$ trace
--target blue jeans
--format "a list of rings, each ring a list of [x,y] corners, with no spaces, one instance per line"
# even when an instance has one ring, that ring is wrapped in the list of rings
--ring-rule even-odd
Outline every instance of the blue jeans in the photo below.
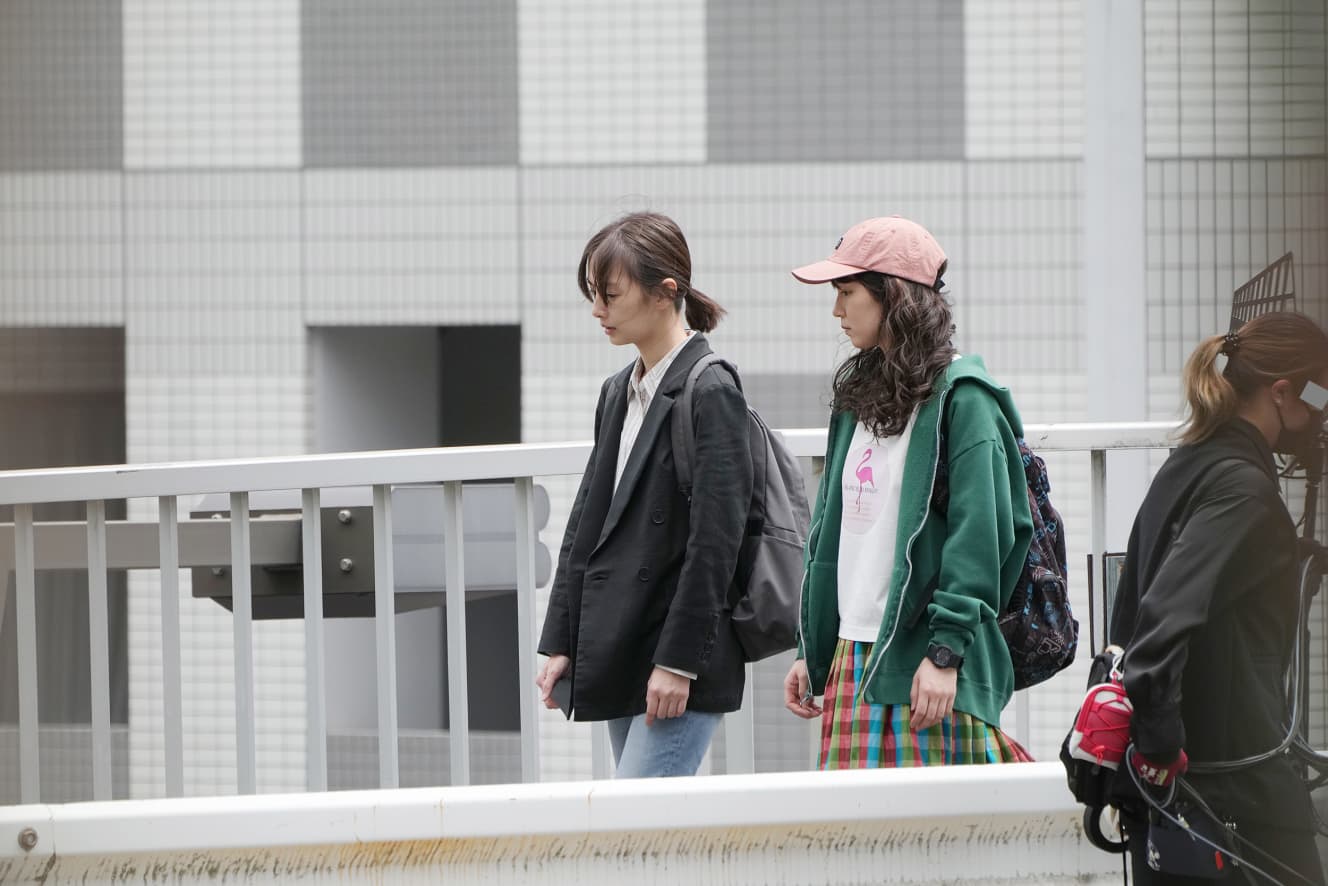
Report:
[[[695,775],[723,714],[686,710],[680,718],[656,719],[650,727],[645,724],[645,715],[612,719],[607,722],[618,778],[666,777]]]

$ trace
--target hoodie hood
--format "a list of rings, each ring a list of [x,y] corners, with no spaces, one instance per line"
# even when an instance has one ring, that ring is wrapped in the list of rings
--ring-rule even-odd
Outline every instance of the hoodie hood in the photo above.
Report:
[[[971,382],[981,384],[991,393],[1008,424],[1016,437],[1023,437],[1024,432],[1021,419],[1009,389],[995,381],[988,372],[982,357],[975,355],[957,357],[941,377],[936,388],[936,393],[946,393],[957,384]]]

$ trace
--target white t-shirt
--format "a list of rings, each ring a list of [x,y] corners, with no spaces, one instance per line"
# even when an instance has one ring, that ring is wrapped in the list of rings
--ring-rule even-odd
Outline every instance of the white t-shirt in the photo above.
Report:
[[[847,640],[875,642],[879,635],[896,554],[896,535],[901,501],[904,464],[916,417],[916,411],[901,433],[883,440],[876,440],[863,423],[859,422],[850,445],[841,480],[843,505],[838,560],[838,604],[840,621],[839,636]]]

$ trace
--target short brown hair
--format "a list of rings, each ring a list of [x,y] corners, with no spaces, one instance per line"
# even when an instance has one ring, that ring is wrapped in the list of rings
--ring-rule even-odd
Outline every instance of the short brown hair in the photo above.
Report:
[[[607,225],[590,238],[585,247],[578,268],[578,285],[585,298],[593,301],[589,280],[605,281],[616,272],[623,273],[650,295],[664,296],[660,283],[671,277],[677,284],[676,298],[685,306],[687,324],[692,329],[703,332],[712,331],[725,312],[715,301],[691,285],[691,257],[686,240],[677,224],[669,217],[653,212],[637,212],[626,215]]]

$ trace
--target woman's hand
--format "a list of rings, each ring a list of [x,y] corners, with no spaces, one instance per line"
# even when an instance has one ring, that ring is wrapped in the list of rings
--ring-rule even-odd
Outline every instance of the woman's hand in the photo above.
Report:
[[[784,695],[786,708],[794,714],[804,719],[812,719],[822,714],[822,708],[816,704],[811,694],[808,673],[805,660],[797,659],[793,663],[784,681]]]
[[[924,658],[914,676],[910,696],[911,714],[910,727],[919,731],[932,727],[952,714],[957,684],[957,668],[939,668],[928,659]]]
[[[652,725],[656,718],[665,719],[679,717],[685,712],[690,690],[691,679],[656,666],[653,670],[648,682],[647,693],[646,726]]]
[[[564,674],[570,663],[569,657],[565,655],[553,655],[547,659],[535,681],[541,692],[541,698],[546,708],[551,709],[558,709],[558,704],[551,696],[553,687]]]

